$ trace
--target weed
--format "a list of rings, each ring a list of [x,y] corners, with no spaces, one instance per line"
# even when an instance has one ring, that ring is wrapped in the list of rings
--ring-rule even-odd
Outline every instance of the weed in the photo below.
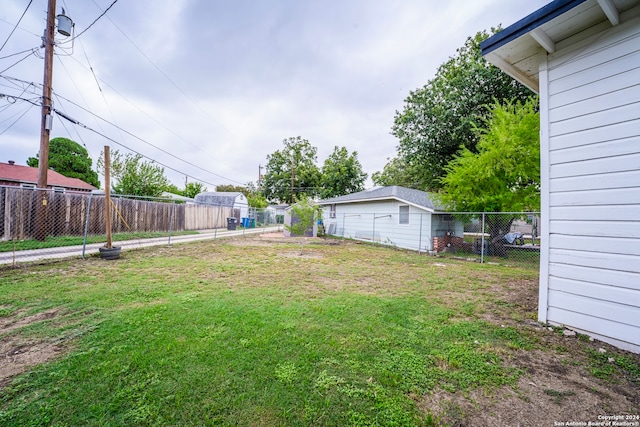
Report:
[[[551,389],[544,389],[544,393],[552,398],[552,401],[558,405],[562,405],[567,397],[575,395],[576,394],[572,391],[559,391]]]

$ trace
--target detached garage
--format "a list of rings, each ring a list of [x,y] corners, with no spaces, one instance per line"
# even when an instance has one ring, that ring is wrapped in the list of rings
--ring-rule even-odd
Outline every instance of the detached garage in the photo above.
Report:
[[[485,58],[539,94],[541,119],[542,243],[538,317],[540,321],[563,325],[632,351],[640,352],[640,2],[636,0],[556,0],[485,41],[481,46]]]

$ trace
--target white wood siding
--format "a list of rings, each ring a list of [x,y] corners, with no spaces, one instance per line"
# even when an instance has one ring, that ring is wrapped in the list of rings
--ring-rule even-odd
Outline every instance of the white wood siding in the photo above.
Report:
[[[333,234],[341,237],[372,241],[402,248],[420,251],[427,251],[432,250],[431,221],[432,215],[428,212],[412,206],[409,207],[409,224],[399,224],[399,205],[407,205],[397,201],[386,201],[377,202],[366,202],[342,204],[336,204],[336,218],[329,218],[330,206],[325,206],[323,210],[323,222],[328,232],[330,227],[335,230]]]
[[[548,265],[541,269],[540,320],[563,324],[632,350],[640,352],[640,20],[635,18],[548,56],[540,70],[541,91],[542,149],[549,148],[542,156],[543,175],[548,175],[548,185],[544,189],[543,216],[547,216]]]

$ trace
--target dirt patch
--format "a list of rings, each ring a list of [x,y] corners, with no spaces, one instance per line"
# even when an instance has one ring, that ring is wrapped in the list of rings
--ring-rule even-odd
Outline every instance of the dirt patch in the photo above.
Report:
[[[597,378],[591,371],[594,361],[593,354],[599,354],[613,366],[617,357],[624,357],[640,366],[640,355],[629,353],[604,343],[569,332],[566,336],[561,328],[553,328],[536,322],[538,301],[537,280],[522,280],[508,284],[487,281],[491,297],[480,317],[493,324],[515,327],[521,334],[533,337],[538,343],[533,350],[503,351],[505,366],[517,369],[522,373],[514,386],[505,386],[496,390],[475,389],[467,393],[451,393],[441,390],[416,399],[421,410],[436,416],[442,425],[456,427],[505,426],[537,426],[586,425],[603,421],[597,416],[630,414],[639,416],[640,400],[640,379],[630,375],[613,375],[609,378]]]
[[[29,325],[38,322],[50,319],[55,317],[59,314],[59,310],[55,309],[51,309],[46,311],[23,317],[24,311],[17,311],[13,316],[2,318],[0,318],[0,333],[6,333]]]
[[[64,346],[58,344],[42,342],[22,342],[18,340],[5,338],[0,341],[0,389],[10,383],[11,378],[26,371],[30,367],[44,363],[51,360],[64,351]]]
[[[0,389],[8,385],[13,377],[24,372],[29,368],[51,360],[64,351],[64,346],[58,343],[30,340],[16,334],[6,335],[32,324],[57,317],[62,312],[58,309],[51,309],[24,317],[25,310],[15,311],[11,316],[0,318],[0,331],[2,335],[0,339]]]
[[[540,350],[517,353],[512,365],[525,371],[514,387],[505,386],[497,390],[489,391],[482,389],[476,389],[465,395],[441,391],[425,396],[419,403],[420,408],[437,416],[443,425],[464,427],[505,426],[555,426],[572,421],[586,425],[590,422],[597,422],[599,415],[637,414],[640,403],[640,395],[637,388],[630,384],[622,385],[599,382],[582,368],[572,365],[566,366],[559,357]]]

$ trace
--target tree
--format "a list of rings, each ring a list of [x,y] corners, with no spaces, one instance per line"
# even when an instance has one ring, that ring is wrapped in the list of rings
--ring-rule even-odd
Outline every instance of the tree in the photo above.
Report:
[[[293,235],[300,236],[304,236],[308,231],[313,229],[314,224],[321,215],[321,207],[313,204],[310,198],[303,194],[302,194],[291,207],[291,214],[292,218],[291,225],[285,225],[285,228]]]
[[[182,192],[183,196],[191,198],[195,198],[196,195],[207,191],[207,189],[202,183],[198,182],[188,182],[190,183],[186,183],[185,188]]]
[[[364,190],[364,184],[368,175],[362,171],[362,167],[357,158],[357,152],[349,153],[345,147],[334,146],[334,150],[324,162],[321,172],[321,188],[319,193],[322,198],[326,198],[335,197]]]
[[[411,188],[418,189],[418,181],[415,180],[415,176],[417,175],[416,166],[408,163],[403,157],[395,157],[388,160],[382,171],[374,172],[372,175],[372,182],[378,186],[389,186],[396,185]]]
[[[460,212],[515,212],[540,210],[540,170],[539,117],[536,98],[531,98],[524,103],[510,102],[501,105],[496,103],[480,135],[476,154],[465,147],[446,167],[446,176],[442,178],[442,191],[438,196],[441,204],[447,209]],[[497,217],[489,214],[486,218],[492,244],[510,228],[513,217],[506,224]]]
[[[402,112],[396,112],[391,133],[399,139],[398,157],[408,164],[417,166],[410,169],[415,188],[426,190],[434,190],[441,187],[441,179],[449,162],[462,146],[475,153],[478,135],[474,128],[483,126],[489,111],[484,107],[496,101],[513,100],[523,101],[533,95],[530,90],[487,62],[481,55],[480,43],[491,35],[484,31],[468,38],[464,46],[456,50],[456,55],[440,66],[434,78],[421,88],[410,92]],[[491,33],[497,32],[492,28]]]
[[[316,158],[317,148],[312,146],[309,141],[298,136],[283,140],[284,148],[276,151],[267,157],[266,172],[263,178],[262,187],[263,194],[267,200],[293,203],[296,197],[301,194],[311,197],[317,196],[317,189],[320,182],[320,172],[316,164]]]
[[[114,192],[118,194],[149,197],[160,197],[169,186],[168,180],[164,174],[164,168],[142,160],[142,155],[129,153],[123,156],[118,150],[111,151],[111,176],[116,183],[112,187]],[[104,169],[103,153],[98,162],[98,166],[101,171]]]
[[[239,192],[243,194],[248,198],[249,190],[247,187],[243,186],[238,186],[230,184],[224,184],[222,185],[217,185],[216,187],[216,191],[219,192]]]
[[[49,167],[55,171],[67,177],[79,179],[99,189],[100,185],[98,177],[98,173],[92,169],[92,159],[90,158],[86,149],[77,143],[67,138],[58,137],[50,140],[49,145]],[[39,163],[39,156],[37,153],[35,157],[29,157],[26,163],[29,167],[38,167]]]

